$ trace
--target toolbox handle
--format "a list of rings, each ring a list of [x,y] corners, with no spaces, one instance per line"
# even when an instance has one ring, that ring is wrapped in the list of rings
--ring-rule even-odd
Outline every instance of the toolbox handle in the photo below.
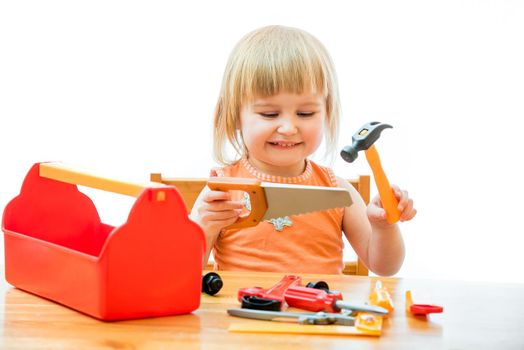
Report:
[[[107,178],[89,173],[61,163],[50,162],[48,163],[40,163],[39,168],[39,175],[42,177],[71,184],[79,185],[102,190],[125,195],[137,197],[147,188],[167,188],[168,186],[157,182],[137,183],[123,181]],[[160,197],[165,196],[165,194],[161,195],[159,192]]]

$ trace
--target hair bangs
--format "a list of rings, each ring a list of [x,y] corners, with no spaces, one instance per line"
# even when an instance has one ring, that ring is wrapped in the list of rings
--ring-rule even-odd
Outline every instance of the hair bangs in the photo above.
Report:
[[[306,91],[319,92],[326,98],[328,94],[327,79],[322,59],[314,49],[294,40],[295,45],[274,45],[261,46],[256,54],[248,55],[244,67],[241,71],[239,96],[243,96],[246,100],[251,101],[256,97],[263,97],[272,96],[284,91],[299,94]]]

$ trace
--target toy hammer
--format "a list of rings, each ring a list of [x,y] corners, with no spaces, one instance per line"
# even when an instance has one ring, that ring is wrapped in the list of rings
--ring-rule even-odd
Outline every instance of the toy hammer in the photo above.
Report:
[[[340,154],[344,160],[351,163],[358,157],[358,151],[365,150],[365,154],[372,171],[379,194],[382,205],[386,212],[386,218],[388,223],[392,224],[397,222],[400,217],[400,212],[398,209],[398,202],[387,178],[381,165],[379,156],[374,144],[379,137],[382,131],[387,128],[392,128],[392,126],[387,124],[383,124],[379,122],[371,122],[362,126],[352,137],[353,143],[343,148]]]

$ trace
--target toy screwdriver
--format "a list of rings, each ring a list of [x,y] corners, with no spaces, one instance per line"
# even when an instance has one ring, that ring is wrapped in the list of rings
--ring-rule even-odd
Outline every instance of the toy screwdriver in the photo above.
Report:
[[[300,280],[298,276],[287,275],[279,282],[274,286],[267,290],[260,288],[243,288],[239,290],[238,297],[242,304],[242,308],[264,310],[271,310],[276,311],[285,309],[286,303],[290,306],[316,312],[322,311],[332,313],[337,313],[343,310],[350,310],[353,312],[367,312],[382,315],[386,315],[389,310],[376,306],[352,304],[342,301],[342,293],[332,291],[328,293],[324,290],[313,288],[299,286]]]
[[[341,293],[333,291],[329,292],[319,289],[297,286],[290,286],[285,293],[285,300],[290,307],[294,307],[316,312],[324,311],[330,313],[337,313],[343,310],[351,310],[353,313],[358,312],[367,312],[382,315],[388,315],[388,310],[382,307],[372,305],[358,304],[353,304],[343,301]]]

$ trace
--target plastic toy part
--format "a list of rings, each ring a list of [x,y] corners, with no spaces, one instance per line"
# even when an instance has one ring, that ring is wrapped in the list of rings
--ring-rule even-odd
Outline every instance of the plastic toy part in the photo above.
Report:
[[[369,304],[382,307],[388,310],[388,315],[384,316],[386,317],[391,314],[394,310],[394,305],[390,294],[386,288],[381,285],[383,284],[379,281],[377,281],[373,290],[369,297]]]
[[[282,301],[271,299],[262,298],[255,296],[243,295],[241,299],[241,308],[246,309],[258,310],[273,311],[280,311],[283,307],[281,306],[286,305]]]
[[[406,311],[414,315],[426,315],[434,313],[442,313],[444,310],[443,306],[424,304],[417,304],[413,303],[412,295],[409,289],[406,293]]]
[[[308,282],[306,285],[307,288],[311,288],[323,290],[327,293],[330,293],[329,285],[324,281],[318,281],[314,282]]]
[[[205,249],[204,235],[201,228],[189,219],[182,199],[176,188],[168,186],[143,189],[138,196],[125,223],[118,228],[102,223],[95,206],[89,197],[79,191],[72,182],[83,183],[93,180],[94,176],[83,174],[83,181],[51,179],[40,174],[41,164],[35,164],[25,178],[20,194],[7,205],[3,213],[2,228],[5,240],[5,270],[6,280],[16,287],[62,304],[102,320],[119,320],[190,313],[200,306],[202,279],[202,260]],[[103,180],[110,190],[121,181],[108,182]],[[72,175],[69,170],[60,168],[61,175]]]
[[[213,272],[208,272],[210,273],[205,274],[202,279],[202,292],[212,296],[216,294],[220,291],[223,286],[223,282],[221,278],[218,274]]]
[[[276,284],[267,290],[259,287],[241,288],[238,292],[238,299],[242,304],[242,308],[250,308],[260,310],[274,310],[272,311],[284,310],[287,306],[285,299],[285,295],[286,291],[290,286],[297,285],[301,282],[301,278],[299,276],[291,275],[286,275]]]
[[[442,313],[443,311],[443,307],[435,305],[421,304],[413,304],[410,309],[412,314],[419,315],[425,315],[433,313]]]
[[[355,323],[355,327],[359,330],[369,335],[374,335],[379,336],[381,333],[382,325],[383,321],[383,317],[375,315],[364,313],[358,313]]]

